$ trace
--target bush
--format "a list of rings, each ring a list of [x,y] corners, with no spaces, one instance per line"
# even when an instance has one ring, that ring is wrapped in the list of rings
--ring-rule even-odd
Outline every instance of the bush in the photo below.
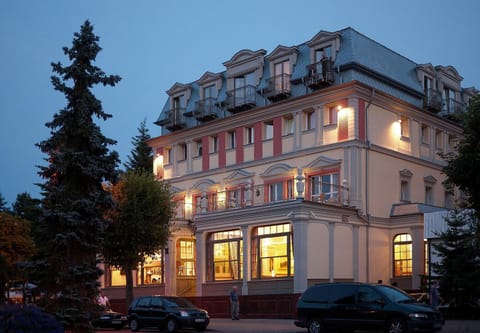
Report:
[[[6,305],[0,308],[0,332],[11,333],[63,333],[63,328],[53,315],[47,313],[35,305]]]

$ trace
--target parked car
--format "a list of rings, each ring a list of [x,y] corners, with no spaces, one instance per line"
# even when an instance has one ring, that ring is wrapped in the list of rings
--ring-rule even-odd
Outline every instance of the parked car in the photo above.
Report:
[[[109,309],[101,312],[100,316],[92,322],[93,326],[99,328],[111,328],[119,330],[123,328],[128,323],[127,316],[118,312]]]
[[[194,306],[191,302],[184,298],[169,296],[146,296],[136,298],[129,307],[128,312],[128,322],[131,330],[136,331],[145,327],[158,327],[165,330],[169,333],[173,333],[182,328],[192,328],[200,332],[205,331],[209,323],[210,319],[207,311]]]
[[[307,329],[309,333],[318,333],[333,330],[352,331],[357,330],[393,332],[397,333],[414,332],[433,332],[441,330],[444,322],[441,313],[428,305],[419,303],[413,298],[400,289],[388,285],[355,283],[327,283],[314,285],[306,290],[299,299],[297,303],[297,319],[294,325]]]

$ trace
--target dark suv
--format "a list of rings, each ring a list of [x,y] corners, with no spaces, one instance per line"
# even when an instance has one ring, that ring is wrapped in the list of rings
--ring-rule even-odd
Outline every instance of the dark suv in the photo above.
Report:
[[[297,319],[294,324],[299,327],[307,328],[309,333],[318,333],[333,330],[351,331],[358,330],[381,331],[392,333],[417,332],[434,332],[441,329],[444,321],[439,311],[425,304],[418,303],[411,297],[400,289],[386,285],[365,284],[359,283],[327,283],[314,285],[306,290],[299,299],[297,303]]]
[[[179,329],[184,327],[193,328],[198,331],[205,331],[209,323],[209,316],[207,311],[197,308],[189,301],[183,298],[170,296],[146,296],[136,298],[129,307],[128,314],[128,321],[131,331],[137,331],[144,327],[157,327],[170,333],[176,332]]]

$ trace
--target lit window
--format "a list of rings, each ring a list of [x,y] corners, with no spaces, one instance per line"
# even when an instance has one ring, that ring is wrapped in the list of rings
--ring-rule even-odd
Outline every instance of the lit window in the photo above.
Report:
[[[165,148],[165,164],[167,165],[173,163],[173,152],[171,148],[169,147],[170,148]]]
[[[269,121],[264,122],[264,140],[269,140],[273,138],[273,130],[274,132],[273,120],[269,120]]]
[[[181,239],[176,242],[176,253],[177,261],[176,259],[177,276],[181,277],[186,276],[196,276],[195,267],[195,244],[194,240]]]
[[[266,279],[290,277],[294,276],[293,241],[293,235],[290,224],[289,223],[255,228],[252,235],[252,279]]]
[[[110,269],[111,283],[111,285],[112,287],[117,286],[125,286],[126,284],[126,276],[124,271],[122,270],[124,269],[117,268],[112,266]]]
[[[163,283],[163,275],[162,271],[163,261],[162,252],[158,252],[153,255],[145,257],[144,263],[139,266],[138,271],[138,278],[139,284],[156,284]]]
[[[294,120],[293,116],[289,114],[283,117],[283,135],[289,135],[294,133]]]
[[[207,260],[208,264],[207,271],[207,277],[208,281],[220,281],[237,280],[243,278],[243,267],[242,263],[243,253],[243,249],[242,232],[239,230],[233,230],[229,231],[217,232],[210,235],[207,244]]]
[[[337,124],[337,118],[338,108],[335,106],[330,106],[332,107],[327,107],[324,112],[324,125],[332,125]]]
[[[401,137],[405,138],[409,138],[410,136],[410,122],[408,118],[402,116],[400,120],[401,122],[400,126],[401,130]]]
[[[332,201],[338,201],[339,179],[339,173],[326,173],[328,174],[312,175],[308,177],[308,182],[310,198],[313,201],[321,202]]]
[[[412,239],[410,234],[400,234],[395,237],[393,241],[394,261],[393,265],[394,269],[394,277],[408,276],[412,276]]]

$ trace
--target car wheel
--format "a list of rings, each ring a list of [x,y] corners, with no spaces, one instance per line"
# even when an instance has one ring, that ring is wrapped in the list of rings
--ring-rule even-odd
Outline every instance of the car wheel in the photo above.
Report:
[[[169,333],[175,333],[177,331],[178,327],[177,321],[173,318],[168,318],[166,325],[166,331]]]
[[[196,326],[195,329],[197,332],[201,332],[205,331],[207,327],[206,325],[201,325],[203,326]]]
[[[138,331],[140,329],[140,325],[138,321],[136,320],[138,319],[132,319],[130,322],[129,326],[132,332],[133,331]]]
[[[388,323],[388,325],[386,331],[388,333],[405,333],[407,332],[406,327],[404,320],[397,318],[392,318]]]
[[[317,318],[313,318],[309,320],[308,323],[307,327],[308,333],[319,333],[323,332],[323,325],[320,319]]]

